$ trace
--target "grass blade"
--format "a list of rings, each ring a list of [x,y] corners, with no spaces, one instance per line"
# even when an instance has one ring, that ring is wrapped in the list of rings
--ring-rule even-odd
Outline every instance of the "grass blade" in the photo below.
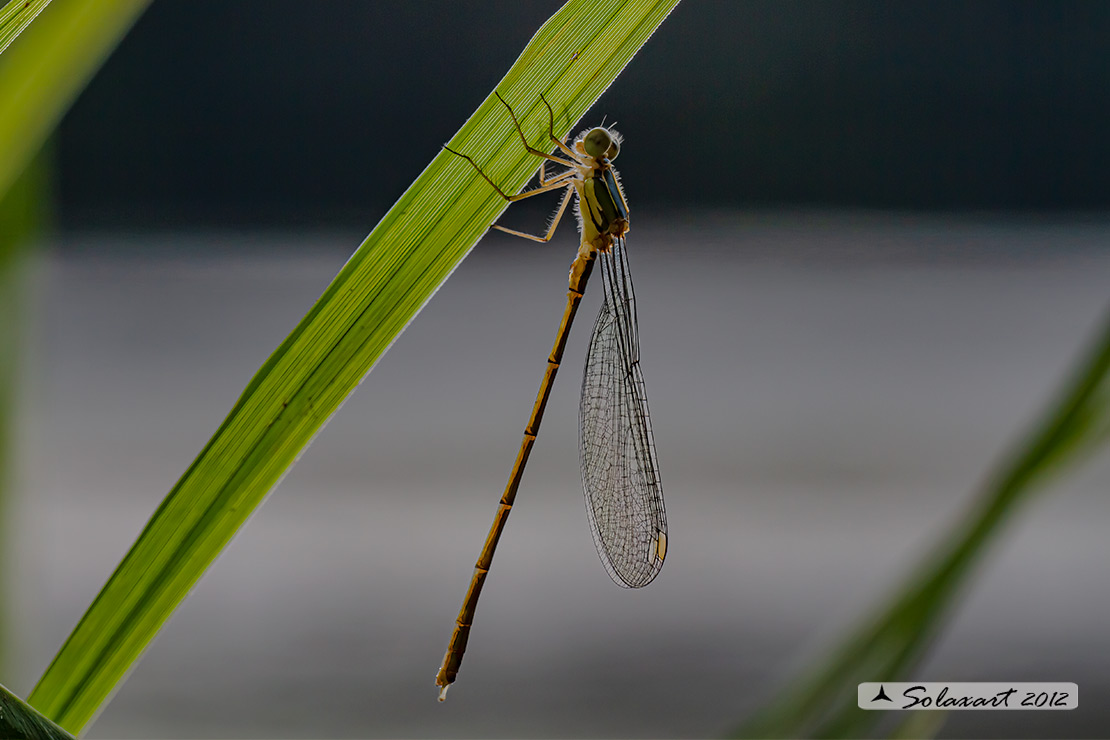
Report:
[[[71,0],[51,5],[18,41],[0,57],[0,165],[0,195],[7,190],[39,150],[62,116],[93,74],[148,4],[150,0],[113,0],[109,2]]]
[[[186,594],[334,411],[506,207],[504,202],[459,158],[441,151],[365,240],[310,311],[259,370],[214,436],[167,496],[29,697],[32,704],[74,733],[87,725]],[[546,136],[547,114],[540,101],[541,92],[556,109],[556,134],[566,134],[670,12],[677,0],[572,0],[543,25],[496,89],[514,105],[530,138],[539,143]],[[452,148],[468,153],[507,190],[520,189],[537,170],[537,160],[523,152],[508,114],[492,93],[450,141]]]
[[[74,740],[72,735],[61,728],[39,713],[5,688],[0,685],[0,737],[4,740]]]
[[[9,0],[0,11],[0,53],[7,49],[12,42],[38,15],[49,4],[50,0]]]
[[[25,297],[26,253],[32,236],[47,221],[50,159],[45,153],[34,159],[61,116],[149,1],[121,0],[110,3],[64,1],[45,10],[50,0],[12,0],[0,8],[0,134],[0,264],[0,509],[6,509],[5,485],[10,479],[12,417],[23,324],[22,308]],[[0,737],[70,737],[0,687]]]
[[[29,265],[35,237],[50,221],[50,151],[44,150],[23,172],[6,194],[0,197],[0,248],[0,533],[0,562],[10,562],[17,559],[9,533],[12,525],[8,518],[10,497],[15,487],[17,461],[14,448],[18,438],[17,417],[26,324]],[[9,600],[14,594],[7,580],[10,574],[5,572],[0,575],[0,665],[5,665],[12,640],[9,634]]]
[[[737,737],[859,737],[865,735],[884,714],[856,708],[856,685],[861,682],[909,680],[912,671],[939,632],[978,562],[984,557],[990,543],[1023,503],[1045,488],[1053,475],[1075,465],[1110,440],[1110,315],[1100,333],[1055,402],[987,482],[972,508],[890,604],[882,608],[847,640],[820,666],[797,681],[737,730]]]

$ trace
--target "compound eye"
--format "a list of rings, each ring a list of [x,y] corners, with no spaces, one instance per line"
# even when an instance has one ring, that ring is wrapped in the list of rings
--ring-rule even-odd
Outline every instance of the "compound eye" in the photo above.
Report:
[[[619,154],[620,150],[620,145],[616,138],[612,138],[612,142],[605,157],[611,161],[616,159]]]
[[[614,141],[608,130],[599,127],[591,130],[587,133],[583,139],[583,143],[586,153],[591,157],[598,159],[609,157],[609,151],[616,146]]]

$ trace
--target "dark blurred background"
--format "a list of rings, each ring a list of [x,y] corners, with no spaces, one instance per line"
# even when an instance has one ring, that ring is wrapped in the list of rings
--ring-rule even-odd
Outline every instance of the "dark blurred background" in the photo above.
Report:
[[[786,206],[916,209],[1098,209],[1110,206],[1110,52],[1110,4],[1103,2],[842,2],[702,0],[682,3],[586,118],[615,120],[628,140],[622,170],[638,205],[751,207]],[[561,4],[555,0],[525,0],[509,3],[228,1],[154,2],[67,116],[58,138],[62,211],[67,227],[107,224],[273,225],[276,221],[316,224],[334,217],[361,223],[389,206],[496,84],[539,25]]]

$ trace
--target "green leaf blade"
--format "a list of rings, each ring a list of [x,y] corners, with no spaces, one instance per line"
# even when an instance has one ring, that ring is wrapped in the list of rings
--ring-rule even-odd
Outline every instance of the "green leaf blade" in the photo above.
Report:
[[[10,44],[15,40],[49,3],[51,0],[10,0],[0,10],[0,53],[7,49]]]
[[[66,110],[111,51],[147,6],[151,0],[114,0],[107,2],[72,0],[52,4],[48,9],[42,0],[32,0],[28,8],[10,20],[9,26],[26,26],[34,16],[27,16],[32,11],[39,15],[33,26],[0,56],[0,160],[0,195],[7,190],[39,150]],[[4,37],[0,32],[0,44]]]
[[[0,685],[0,737],[4,740],[74,740],[73,736],[42,715],[4,687]]]
[[[1068,468],[1074,468],[1108,441],[1105,430],[1110,427],[1110,316],[1106,316],[1100,332],[1044,413],[986,482],[972,506],[890,600],[845,638],[831,655],[794,681],[736,731],[735,737],[863,737],[873,730],[883,713],[858,709],[854,687],[860,682],[912,680],[910,674],[934,642],[989,547],[1025,502],[1048,490],[1047,482]]]
[[[35,706],[75,733],[93,718],[169,616],[317,432],[507,206],[462,159],[442,150],[383,218],[298,325],[254,376],[218,430],[163,502],[29,697]],[[542,27],[496,89],[521,112],[523,129],[533,143],[546,141],[548,119],[539,97],[541,93],[556,107],[557,135],[564,136],[677,4],[677,0],[588,2],[573,0]],[[506,191],[518,191],[537,170],[538,160],[524,151],[507,111],[492,93],[451,140],[451,148],[471,154]]]

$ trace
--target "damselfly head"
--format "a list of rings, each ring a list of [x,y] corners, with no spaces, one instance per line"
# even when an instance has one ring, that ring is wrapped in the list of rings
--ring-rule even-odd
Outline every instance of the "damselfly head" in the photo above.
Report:
[[[618,133],[602,127],[597,127],[589,131],[582,137],[581,144],[586,154],[595,159],[605,159],[613,160],[618,156],[620,149],[620,138]]]

